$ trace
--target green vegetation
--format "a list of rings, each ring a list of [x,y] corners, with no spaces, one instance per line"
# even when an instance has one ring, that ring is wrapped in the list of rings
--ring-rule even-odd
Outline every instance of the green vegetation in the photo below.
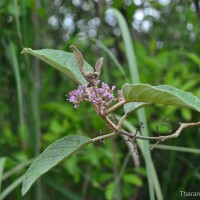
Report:
[[[50,199],[84,199],[160,199],[180,199],[180,191],[194,191],[199,192],[199,141],[200,129],[190,124],[199,121],[199,110],[200,84],[199,73],[200,69],[199,44],[199,37],[200,31],[197,1],[144,1],[92,1],[46,1],[36,0],[9,1],[1,0],[0,5],[0,43],[2,51],[0,51],[0,111],[0,199],[22,199],[21,193],[22,181],[26,180],[22,193],[27,193],[25,198],[41,200]],[[129,104],[125,104],[124,111],[129,115],[123,124],[124,131],[133,133],[138,130],[138,137],[145,138],[151,137],[164,138],[179,129],[179,122],[190,123],[179,137],[153,146],[157,142],[137,139],[137,154],[133,152],[133,144],[115,135],[111,138],[90,144],[91,139],[110,133],[110,129],[96,113],[88,102],[82,103],[77,110],[67,100],[66,94],[77,88],[75,83],[87,83],[79,70],[75,59],[70,48],[73,43],[83,53],[85,61],[84,70],[89,71],[99,57],[105,57],[101,75],[102,81],[123,89],[125,99]],[[70,142],[64,139],[74,136],[79,142],[70,143],[72,149],[65,149],[61,152],[53,146],[61,143],[66,145]],[[40,158],[48,157],[49,149],[54,153],[61,153],[60,157],[50,160],[47,165]],[[26,176],[33,173],[35,164],[43,166],[34,179],[28,180]],[[123,113],[123,109],[118,109],[112,119],[117,121]],[[67,157],[83,146],[85,147],[72,156]],[[143,95],[138,95],[135,90],[144,91]],[[36,182],[32,184],[38,177],[45,173]],[[137,99],[143,103],[135,102]],[[140,122],[144,123],[143,129]]]

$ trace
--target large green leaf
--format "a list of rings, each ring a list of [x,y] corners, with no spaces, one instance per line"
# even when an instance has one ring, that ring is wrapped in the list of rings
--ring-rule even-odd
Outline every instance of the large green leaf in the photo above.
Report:
[[[77,62],[73,54],[74,53],[69,53],[59,50],[47,49],[37,50],[33,50],[29,48],[24,48],[22,52],[23,55],[25,53],[30,54],[40,59],[56,69],[62,72],[67,75],[76,82],[80,84],[86,84],[88,83],[82,75],[77,65]],[[91,67],[85,60],[84,62],[84,69],[87,73],[91,68]]]
[[[38,156],[38,157],[32,164],[26,172],[24,180],[23,179],[22,194],[23,196],[27,193],[31,186],[38,178],[60,162],[64,159],[68,157],[79,149],[83,147],[92,142],[93,141],[89,138],[84,136],[70,135],[56,141],[46,148],[46,150]]]
[[[130,112],[136,111],[141,108],[150,104],[150,103],[135,102],[128,102],[130,103],[126,103],[124,106],[124,112],[127,114]]]
[[[189,108],[200,112],[200,99],[192,94],[188,92],[185,92],[181,90],[171,86],[166,85],[152,86],[145,84],[125,84],[122,88],[123,93],[124,97],[127,102],[134,102],[155,103],[168,105],[171,105],[181,107]]]

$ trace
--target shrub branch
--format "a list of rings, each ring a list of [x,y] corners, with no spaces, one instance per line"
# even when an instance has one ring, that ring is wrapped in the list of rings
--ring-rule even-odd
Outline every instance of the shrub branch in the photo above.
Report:
[[[115,125],[111,121],[108,117],[103,117],[103,118],[107,124],[108,124],[110,128],[114,130],[115,132],[94,138],[93,141],[94,142],[108,138],[118,134],[125,135],[131,138],[146,140],[153,141],[162,142],[171,139],[179,137],[184,128],[195,126],[200,126],[200,122],[184,123],[179,123],[180,125],[178,129],[173,133],[169,135],[154,137],[143,136],[139,135],[135,135],[134,133],[128,132],[124,130],[120,130],[120,128]],[[153,149],[157,143],[151,148]]]
[[[82,101],[85,100],[90,101],[93,105],[97,113],[106,123],[114,132],[112,133],[100,136],[91,140],[94,142],[108,138],[113,136],[119,134],[123,137],[125,136],[128,137],[128,141],[134,142],[136,138],[137,139],[147,140],[152,141],[156,141],[155,145],[153,145],[151,149],[152,149],[160,142],[178,137],[185,128],[192,126],[200,126],[200,122],[183,123],[179,123],[180,125],[178,129],[175,132],[168,135],[154,137],[148,136],[144,136],[136,134],[141,130],[137,128],[135,133],[129,132],[121,128],[122,125],[128,114],[123,115],[116,125],[108,116],[117,109],[126,103],[126,100],[124,99],[122,91],[118,89],[118,98],[114,99],[113,91],[116,87],[114,85],[111,89],[107,84],[103,83],[101,87],[97,85],[100,83],[99,77],[101,72],[103,62],[103,58],[100,58],[96,63],[95,68],[96,72],[92,67],[89,72],[85,72],[83,67],[84,61],[82,54],[80,52],[75,46],[71,45],[72,50],[73,48],[74,55],[77,61],[78,66],[82,75],[90,83],[86,86],[81,86],[76,90],[71,92],[70,95],[69,101],[75,104],[76,109]],[[118,100],[118,103],[110,107],[111,102],[115,101]]]

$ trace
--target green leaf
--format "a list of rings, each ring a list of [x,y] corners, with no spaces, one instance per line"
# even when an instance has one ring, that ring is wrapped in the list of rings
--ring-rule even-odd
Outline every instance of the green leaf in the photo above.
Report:
[[[114,182],[110,182],[112,183],[109,183],[105,189],[105,195],[107,200],[111,200],[112,198],[112,196],[114,192],[115,187],[115,183]]]
[[[200,57],[198,56],[194,53],[187,53],[186,56],[187,56],[195,63],[200,67]]]
[[[24,48],[22,52],[22,54],[26,53],[34,56],[45,62],[54,68],[62,72],[70,77],[71,79],[80,84],[86,84],[88,83],[82,75],[77,65],[77,62],[73,54],[74,53],[69,53],[59,50],[47,49],[37,50],[33,50],[29,48]],[[91,68],[91,67],[85,60],[84,63],[84,70],[87,72],[89,72]]]
[[[128,102],[130,103],[126,103],[124,106],[124,111],[127,115],[129,112],[135,111],[145,106],[150,105],[150,103],[146,103],[136,102]]]
[[[123,177],[124,182],[135,185],[139,187],[141,187],[143,184],[142,179],[138,176],[134,174],[125,174]]]
[[[24,180],[23,179],[22,194],[23,196],[27,193],[31,186],[38,178],[60,162],[64,159],[68,157],[72,154],[79,150],[81,148],[92,142],[93,141],[89,138],[84,136],[70,135],[56,141],[46,148],[46,150],[38,156],[38,157],[32,164],[26,172]]]
[[[183,91],[174,87],[166,85],[152,86],[145,84],[125,84],[122,88],[123,93],[124,97],[127,102],[136,102],[153,103],[183,107],[192,109],[200,112],[200,99],[192,94],[193,93],[185,92]]]

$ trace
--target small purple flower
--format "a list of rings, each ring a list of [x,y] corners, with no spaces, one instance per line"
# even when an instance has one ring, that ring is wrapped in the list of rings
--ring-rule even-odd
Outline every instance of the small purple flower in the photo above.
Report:
[[[69,101],[73,103],[75,102],[76,98],[74,95],[72,95],[69,97]]]
[[[118,90],[118,102],[125,100],[124,99],[123,93],[122,90]]]
[[[113,92],[116,88],[116,86],[112,86],[112,90]]]
[[[105,109],[105,107],[101,107],[100,113],[102,114],[100,115],[104,115]]]
[[[111,102],[115,100],[113,93],[116,88],[116,86],[112,86],[112,88],[107,84],[103,82],[102,83],[100,87],[99,83],[100,84],[100,81],[98,81],[98,83],[96,86],[86,87],[85,85],[79,86],[77,90],[71,91],[69,94],[69,101],[74,104],[74,107],[77,108],[80,104],[82,101],[87,100],[91,102],[95,107],[97,110],[99,114],[104,115],[106,109],[111,103]],[[118,90],[118,99],[123,100],[123,95],[121,90]]]
[[[86,94],[85,96],[86,86],[84,85],[80,85],[82,86],[79,86],[77,90],[74,90],[69,93],[69,99],[67,99],[75,105],[75,108],[77,108],[82,101],[86,99],[85,98]]]

